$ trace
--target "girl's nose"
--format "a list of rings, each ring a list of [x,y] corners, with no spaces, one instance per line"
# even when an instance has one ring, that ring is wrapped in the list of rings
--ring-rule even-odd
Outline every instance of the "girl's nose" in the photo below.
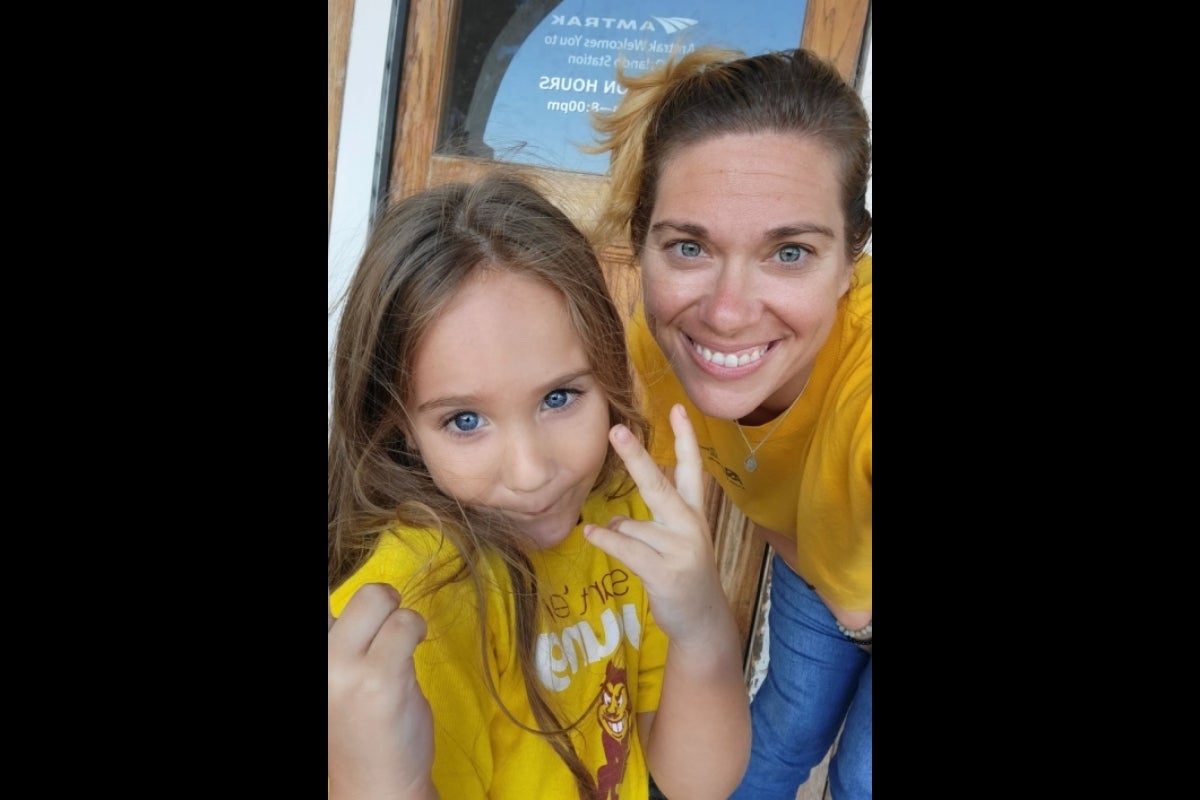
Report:
[[[538,490],[550,481],[554,473],[554,462],[551,450],[538,431],[534,428],[521,431],[510,435],[505,455],[504,480],[507,487],[516,492],[529,493]]]

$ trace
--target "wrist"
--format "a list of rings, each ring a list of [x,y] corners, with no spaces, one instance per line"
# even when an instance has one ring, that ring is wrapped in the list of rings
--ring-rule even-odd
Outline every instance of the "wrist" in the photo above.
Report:
[[[866,625],[856,630],[852,630],[845,627],[841,622],[835,618],[835,623],[839,631],[847,638],[857,644],[870,644],[872,637],[872,620],[868,620]]]

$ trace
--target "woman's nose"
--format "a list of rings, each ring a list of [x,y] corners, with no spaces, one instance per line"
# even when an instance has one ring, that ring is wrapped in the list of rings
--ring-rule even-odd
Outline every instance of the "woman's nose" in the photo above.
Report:
[[[705,322],[715,331],[721,333],[732,333],[747,327],[755,320],[759,303],[753,296],[753,281],[749,269],[741,265],[733,263],[725,263],[717,272],[702,306]]]

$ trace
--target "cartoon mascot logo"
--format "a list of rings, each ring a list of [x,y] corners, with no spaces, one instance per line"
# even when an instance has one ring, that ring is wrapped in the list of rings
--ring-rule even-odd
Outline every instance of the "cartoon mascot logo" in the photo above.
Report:
[[[618,800],[617,788],[623,779],[626,767],[632,718],[630,710],[625,668],[616,666],[611,659],[606,666],[606,677],[599,693],[597,713],[601,728],[602,741],[607,761],[597,771],[597,780],[600,800]]]

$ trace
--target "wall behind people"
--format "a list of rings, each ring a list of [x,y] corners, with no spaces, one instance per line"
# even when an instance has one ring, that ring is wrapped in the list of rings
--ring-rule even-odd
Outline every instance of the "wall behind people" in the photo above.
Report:
[[[389,127],[386,120],[388,106],[385,88],[389,86],[389,30],[393,24],[394,0],[355,0],[350,35],[337,151],[328,247],[329,350],[332,354],[340,309],[335,305],[355,268],[365,245],[371,210],[377,188],[380,160],[386,157],[382,133]],[[868,20],[863,43],[863,67],[859,90],[869,114],[871,110],[872,26]],[[871,185],[868,184],[867,207],[872,208]],[[873,245],[870,241],[865,249],[870,253]],[[331,403],[332,372],[329,381]]]

